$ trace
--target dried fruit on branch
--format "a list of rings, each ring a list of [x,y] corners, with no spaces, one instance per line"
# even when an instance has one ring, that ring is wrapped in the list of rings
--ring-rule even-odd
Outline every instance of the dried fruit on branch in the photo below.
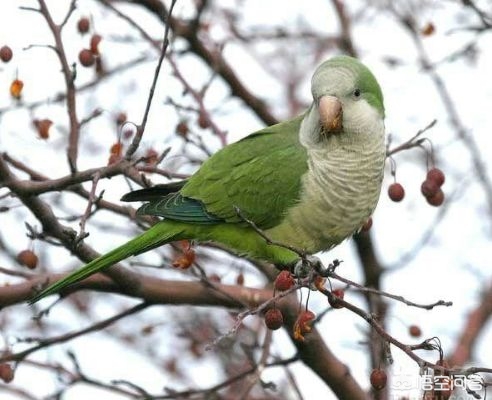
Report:
[[[1,365],[0,363],[0,378],[3,382],[8,383],[10,383],[14,378],[14,371],[11,365],[6,363],[2,363]]]
[[[391,200],[395,202],[399,202],[404,199],[405,193],[403,186],[399,183],[394,183],[389,186],[388,191],[388,195]]]
[[[79,61],[81,65],[85,67],[89,67],[93,66],[95,62],[95,58],[93,52],[92,54],[91,50],[86,49],[82,49],[79,53]]]
[[[38,262],[38,258],[36,254],[31,250],[24,250],[18,253],[16,258],[18,262],[22,265],[26,266],[27,268],[32,269],[36,268]]]
[[[276,290],[283,291],[285,291],[291,288],[295,283],[295,281],[292,275],[289,271],[284,270],[279,273],[276,278],[274,282],[274,286]]]
[[[380,369],[373,369],[370,375],[370,381],[371,385],[374,389],[379,390],[383,389],[386,385],[387,381],[387,375],[385,371]]]
[[[13,52],[11,48],[10,47],[5,45],[0,48],[0,58],[3,62],[7,63],[8,62],[12,59],[13,55]]]
[[[79,33],[84,34],[88,32],[90,28],[90,22],[89,18],[85,17],[82,17],[78,20],[77,24],[77,28],[79,32]]]
[[[271,330],[276,330],[282,327],[283,323],[283,316],[280,310],[276,308],[273,308],[268,310],[265,314],[265,325]]]
[[[24,85],[23,81],[18,79],[14,79],[16,80],[13,80],[10,86],[10,93],[13,98],[17,99],[17,100],[21,98],[22,92]]]
[[[50,135],[49,131],[53,123],[50,119],[34,119],[33,121],[33,125],[34,125],[37,131],[38,135],[41,139],[48,139]]]
[[[300,313],[294,325],[294,339],[300,341],[304,341],[305,339],[304,335],[312,331],[312,322],[315,320],[316,316],[313,312],[309,310],[305,310]]]
[[[172,266],[176,268],[182,269],[186,269],[190,267],[194,262],[196,257],[195,252],[194,250],[190,248],[184,251],[183,254],[178,257],[173,261]]]

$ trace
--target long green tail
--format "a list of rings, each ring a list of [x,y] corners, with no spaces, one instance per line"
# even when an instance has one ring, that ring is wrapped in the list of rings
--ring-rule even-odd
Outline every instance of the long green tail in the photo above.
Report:
[[[57,293],[69,286],[78,282],[114,264],[131,256],[143,253],[166,243],[179,239],[178,237],[182,232],[182,228],[180,229],[178,224],[168,221],[163,221],[158,223],[140,235],[120,246],[93,260],[81,268],[73,272],[66,277],[51,285],[34,296],[28,302],[32,304],[47,296]]]

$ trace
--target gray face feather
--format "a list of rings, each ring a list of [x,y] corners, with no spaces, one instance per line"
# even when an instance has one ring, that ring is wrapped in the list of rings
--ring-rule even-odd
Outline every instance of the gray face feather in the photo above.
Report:
[[[320,97],[324,95],[336,96],[340,99],[365,100],[380,113],[384,119],[384,103],[381,89],[376,79],[370,70],[358,60],[354,58],[346,56],[338,56],[326,61],[319,66],[315,72],[312,79],[311,84],[313,98],[315,102],[319,101]],[[357,95],[357,89],[360,94]]]
[[[378,83],[370,70],[357,60],[346,56],[340,56],[326,61],[317,68],[312,79],[312,87],[313,103],[302,122],[300,136],[301,142],[307,148],[315,148],[323,144],[326,135],[322,135],[324,127],[319,123],[324,111],[320,108],[323,102],[327,97],[336,99],[341,103],[343,115],[341,122],[343,135],[336,135],[340,141],[345,142],[363,141],[370,140],[369,135],[379,135],[384,134],[384,127],[383,123],[384,115],[383,97]]]

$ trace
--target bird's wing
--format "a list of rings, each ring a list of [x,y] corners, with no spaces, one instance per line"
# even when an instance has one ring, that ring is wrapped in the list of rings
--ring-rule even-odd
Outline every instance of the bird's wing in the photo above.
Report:
[[[302,116],[294,119],[266,128],[224,148],[215,154],[187,181],[183,185],[179,192],[171,193],[163,186],[158,187],[159,198],[153,197],[152,188],[144,190],[142,196],[127,194],[133,200],[151,200],[139,209],[139,213],[162,216],[169,219],[200,224],[211,224],[221,222],[244,223],[243,217],[253,221],[260,229],[267,229],[279,224],[289,208],[299,200],[301,188],[301,178],[307,170],[307,153],[299,142],[298,134]],[[236,206],[241,212],[241,217],[236,210]]]
[[[241,211],[242,215],[252,221],[260,228],[267,229],[279,224],[289,208],[299,200],[301,188],[301,178],[307,170],[307,153],[299,142],[299,128],[302,117],[298,118],[269,127],[249,136],[238,142],[226,147],[211,158],[201,168],[187,183],[180,192],[184,196],[201,201],[209,213],[226,221],[236,223],[244,222],[236,212],[235,206]]]

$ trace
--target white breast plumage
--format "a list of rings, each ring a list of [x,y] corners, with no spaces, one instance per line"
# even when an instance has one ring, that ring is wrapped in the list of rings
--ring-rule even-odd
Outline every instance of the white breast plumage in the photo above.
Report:
[[[352,121],[348,120],[343,132],[332,137],[322,145],[311,146],[307,147],[309,168],[302,182],[302,195],[299,203],[289,210],[283,223],[269,232],[272,238],[312,253],[324,250],[328,250],[350,236],[364,224],[373,212],[379,199],[385,159],[384,123],[380,117],[365,115],[361,117],[359,112],[359,117]],[[371,113],[372,109],[368,108],[366,112]],[[357,130],[348,130],[356,126]]]

